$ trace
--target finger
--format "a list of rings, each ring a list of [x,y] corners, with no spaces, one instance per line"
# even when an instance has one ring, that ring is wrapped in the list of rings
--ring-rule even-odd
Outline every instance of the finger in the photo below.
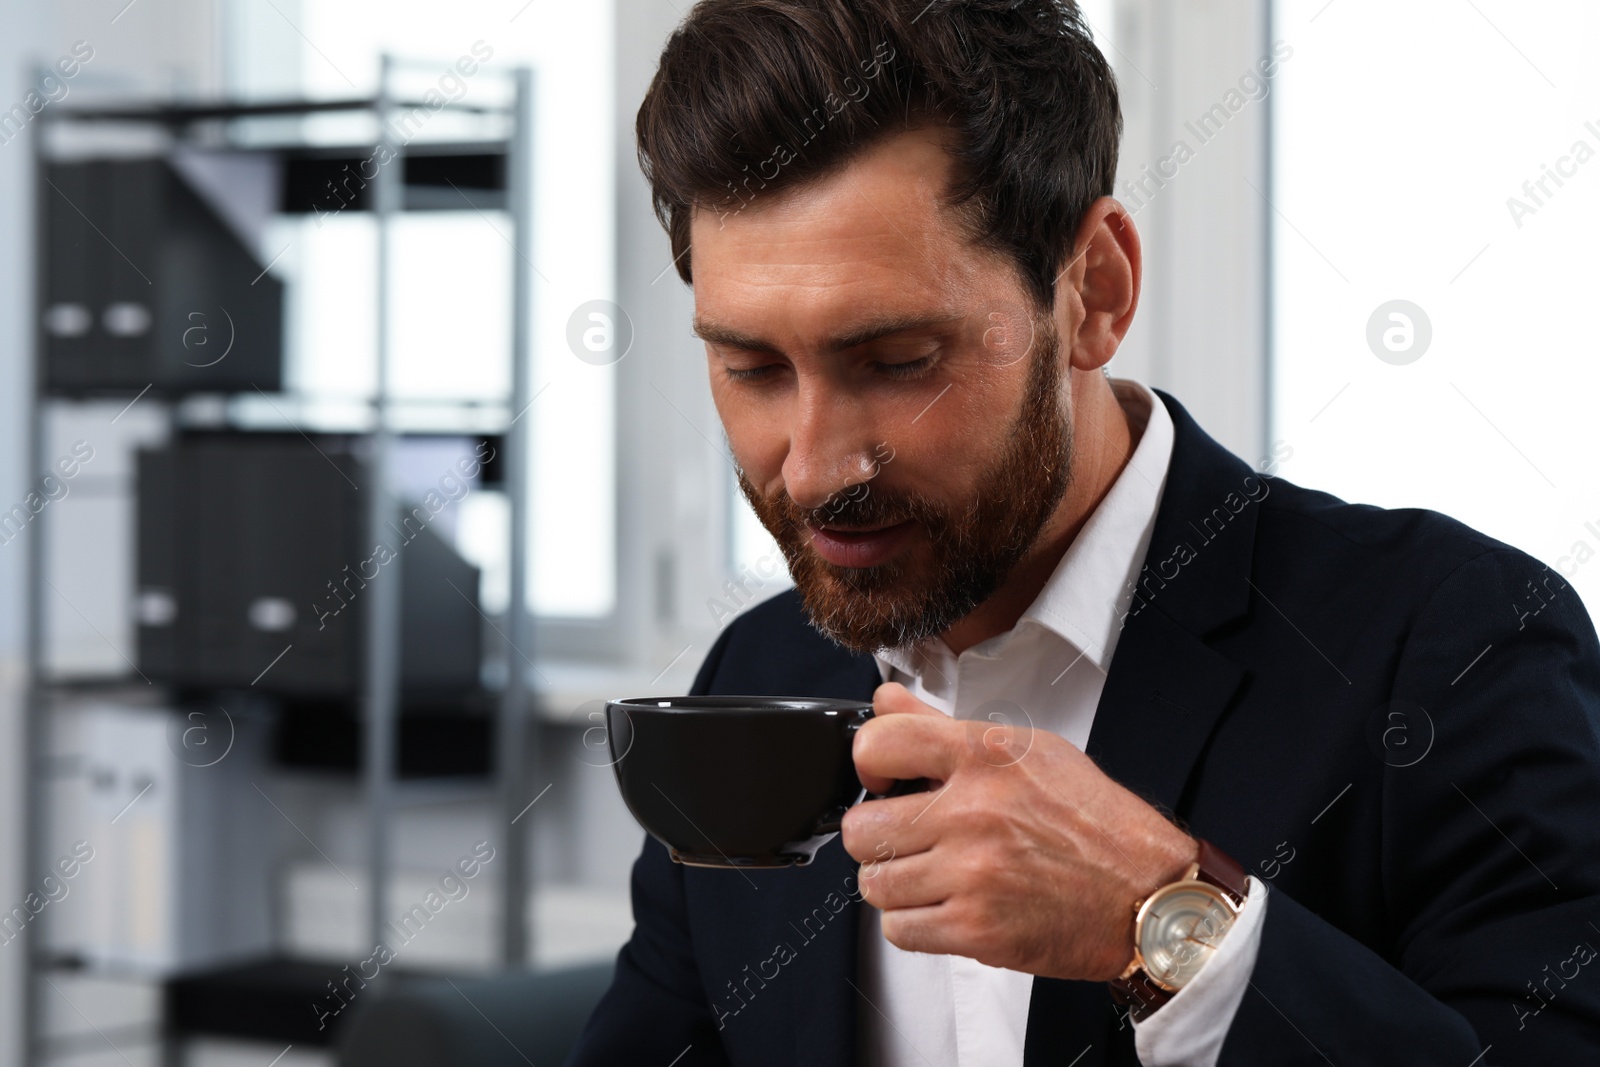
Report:
[[[915,714],[896,714],[868,720],[856,734],[852,743],[852,754],[859,780],[872,793],[885,793],[895,779],[928,778],[946,781],[959,763],[964,725],[935,712],[931,717]]]
[[[955,918],[959,911],[953,898],[929,905],[884,910],[880,918],[881,933],[890,943],[905,951],[924,953],[958,953],[967,947],[954,936]]]
[[[940,837],[941,825],[936,817],[923,818],[942,798],[948,783],[941,783],[924,792],[889,798],[868,800],[849,808],[841,822],[841,841],[847,852],[859,861],[920,853],[932,847]]]
[[[950,719],[947,715],[911,694],[903,684],[896,682],[886,682],[877,687],[873,695],[874,717],[883,717],[902,715],[910,715],[944,719]],[[887,793],[896,779],[868,772],[871,778],[862,777],[863,783],[870,792],[880,794]],[[926,777],[923,775],[912,775],[911,777]]]
[[[937,857],[936,850],[907,856],[899,854],[887,861],[870,861],[862,865],[858,882],[863,899],[882,910],[926,907],[939,904],[949,897],[951,889],[948,883],[948,864]]]

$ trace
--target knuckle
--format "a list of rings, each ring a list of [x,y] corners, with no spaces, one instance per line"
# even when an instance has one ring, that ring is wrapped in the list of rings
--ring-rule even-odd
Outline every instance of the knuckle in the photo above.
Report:
[[[946,868],[946,876],[949,880],[949,884],[958,894],[965,896],[982,889],[989,879],[988,866],[982,855],[982,847],[972,847],[960,851],[950,859]]]
[[[986,900],[974,909],[974,913],[969,923],[969,936],[973,945],[986,946],[996,948],[1003,944],[1009,926],[1005,906],[996,900]]]
[[[975,842],[987,847],[992,844],[997,835],[1004,832],[1009,821],[1006,812],[994,802],[987,792],[968,791],[969,795],[963,799],[956,812],[960,820],[959,824],[968,830]]]
[[[984,926],[979,906],[971,896],[967,896],[954,903],[950,910],[947,934],[954,944],[966,946],[984,945],[985,941],[983,934]]]
[[[1003,873],[1007,865],[1007,860],[1001,848],[990,839],[973,850],[969,863],[969,876],[981,884],[990,885]]]

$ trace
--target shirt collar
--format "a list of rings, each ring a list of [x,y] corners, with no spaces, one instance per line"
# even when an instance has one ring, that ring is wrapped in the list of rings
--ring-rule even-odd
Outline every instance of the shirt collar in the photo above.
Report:
[[[1169,468],[1174,437],[1173,421],[1164,404],[1144,385],[1130,379],[1109,380],[1137,442],[1130,459],[1062,557],[1043,588],[1012,629],[980,643],[971,651],[990,656],[1017,634],[1033,626],[1057,634],[1104,673],[1108,668],[1134,588],[1134,581],[1149,544]],[[951,653],[941,638],[936,637],[913,647],[878,650],[876,657],[882,678],[890,678],[890,667],[914,677],[929,656],[947,660]]]

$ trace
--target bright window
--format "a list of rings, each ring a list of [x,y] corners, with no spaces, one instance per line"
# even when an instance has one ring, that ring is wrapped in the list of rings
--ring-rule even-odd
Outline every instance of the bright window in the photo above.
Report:
[[[1600,232],[1600,73],[1590,53],[1600,34],[1600,10],[1589,0],[1470,0],[1276,0],[1274,32],[1295,48],[1280,70],[1274,92],[1274,347],[1271,436],[1294,449],[1285,476],[1360,503],[1437,508],[1560,568],[1596,615],[1600,598],[1600,537],[1600,476],[1596,476],[1593,408],[1600,384],[1591,314],[1600,275],[1589,236]]]
[[[509,216],[463,203],[462,210],[405,217],[395,229],[394,371],[397,395],[438,399],[505,398],[512,257],[525,253],[535,267],[533,386],[539,397],[527,414],[533,428],[530,605],[543,617],[602,618],[616,605],[615,367],[579,360],[567,344],[568,320],[583,303],[615,299],[613,0],[519,6],[485,0],[344,0],[334,3],[234,0],[229,9],[236,91],[268,96],[295,91],[318,97],[350,97],[375,91],[381,53],[422,62],[402,86],[417,93],[446,76],[465,85],[462,102],[504,100],[505,74],[519,64],[535,69],[533,248],[513,250]],[[369,396],[373,378],[373,242],[371,216],[289,221],[276,228],[268,259],[300,231],[280,265],[304,281],[291,313],[291,364],[294,386],[324,395]],[[376,134],[361,118],[329,116],[307,122],[303,131],[324,141],[369,145]],[[443,111],[416,134],[421,140],[449,140],[466,129]],[[472,77],[459,78],[448,69],[462,55],[480,58],[493,52]],[[482,552],[501,542],[470,522],[465,535]],[[500,511],[487,506],[477,518],[490,523]]]

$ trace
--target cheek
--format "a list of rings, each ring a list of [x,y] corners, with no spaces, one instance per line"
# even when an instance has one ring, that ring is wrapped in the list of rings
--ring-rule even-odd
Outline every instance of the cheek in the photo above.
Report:
[[[719,386],[713,378],[712,395],[719,420],[734,459],[757,486],[765,490],[781,469],[787,448],[788,430],[782,409],[779,405],[761,402],[747,392]],[[712,441],[720,447],[713,436]]]
[[[993,382],[968,380],[954,383],[913,421],[904,421],[886,433],[886,441],[894,450],[895,458],[882,468],[887,475],[925,488],[931,494],[937,487],[950,498],[972,491],[974,478],[989,467],[1010,434],[1015,413],[1003,390],[994,388]]]

